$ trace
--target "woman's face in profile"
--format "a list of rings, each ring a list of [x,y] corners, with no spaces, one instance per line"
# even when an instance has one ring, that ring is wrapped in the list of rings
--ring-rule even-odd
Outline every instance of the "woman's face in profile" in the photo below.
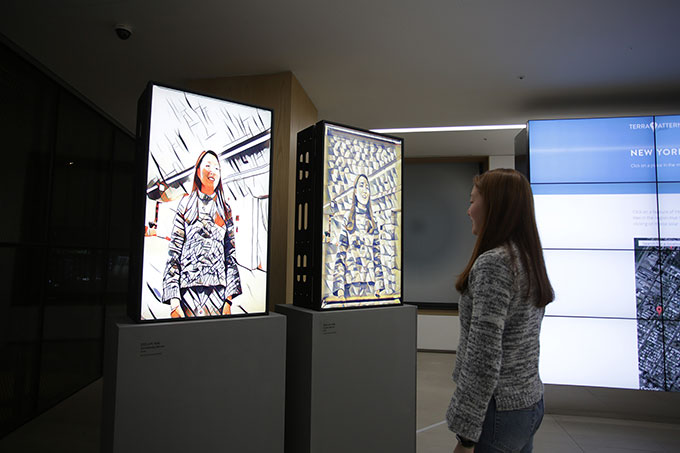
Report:
[[[360,177],[357,182],[355,192],[357,200],[362,204],[367,204],[370,196],[370,189],[368,181],[365,177]]]
[[[474,235],[478,235],[483,225],[486,213],[485,212],[485,208],[482,197],[474,185],[470,197],[470,205],[468,209],[467,213],[470,218],[472,222],[472,232]]]
[[[213,154],[207,154],[202,160],[199,169],[199,177],[202,186],[201,191],[207,194],[212,194],[220,181],[220,168],[219,163]]]

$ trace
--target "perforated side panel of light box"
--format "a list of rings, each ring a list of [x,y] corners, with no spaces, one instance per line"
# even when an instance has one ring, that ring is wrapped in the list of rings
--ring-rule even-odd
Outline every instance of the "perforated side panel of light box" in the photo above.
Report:
[[[321,255],[321,244],[319,220],[321,205],[322,184],[323,176],[322,171],[323,163],[322,146],[316,142],[323,139],[323,123],[319,123],[298,133],[297,141],[296,162],[295,230],[294,239],[294,279],[293,292],[295,305],[311,308],[319,308],[320,300],[320,269],[321,263],[316,263]]]
[[[401,303],[401,255],[401,173],[402,139],[382,135],[324,121],[322,121],[298,133],[297,140],[295,176],[296,183],[293,281],[294,305],[315,309],[335,309],[396,304]],[[359,181],[363,177],[368,185],[368,215],[364,209],[364,228],[371,224],[373,228],[359,234],[353,229],[345,229],[347,224],[354,224],[353,215]],[[354,246],[350,262],[358,263],[359,273],[352,278],[375,278],[376,280],[353,280],[351,286],[345,282],[349,273],[346,266],[343,275],[336,273],[346,262],[341,262],[350,252],[342,253],[341,244]]]

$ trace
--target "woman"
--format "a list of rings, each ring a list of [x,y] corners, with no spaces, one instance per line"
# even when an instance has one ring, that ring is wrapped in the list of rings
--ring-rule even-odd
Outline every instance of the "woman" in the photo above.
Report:
[[[234,228],[230,206],[226,202],[223,191],[218,155],[212,151],[205,151],[198,157],[195,167],[192,191],[180,200],[174,221],[163,284],[163,302],[171,304],[171,317],[211,316],[231,314],[231,300],[242,292],[240,279],[235,259]]]
[[[457,434],[458,443],[453,452],[532,452],[534,434],[543,418],[543,387],[538,370],[540,329],[545,306],[555,298],[547,275],[535,220],[531,188],[525,177],[515,170],[499,169],[475,177],[468,212],[472,222],[472,232],[477,238],[469,263],[456,282],[456,289],[462,293],[459,303],[461,334],[453,376],[457,386],[446,414],[449,429]]]
[[[350,211],[345,219],[339,238],[339,243],[335,266],[335,278],[333,284],[333,293],[342,298],[373,298],[380,297],[380,292],[384,290],[384,284],[380,253],[379,231],[376,225],[371,207],[370,192],[370,184],[366,175],[361,174],[356,178]]]

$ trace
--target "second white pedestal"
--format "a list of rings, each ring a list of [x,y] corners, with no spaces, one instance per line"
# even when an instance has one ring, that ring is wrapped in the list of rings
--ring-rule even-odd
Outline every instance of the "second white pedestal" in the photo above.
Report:
[[[276,312],[287,315],[286,453],[353,453],[396,452],[411,453],[415,452],[416,410],[416,307],[406,305],[390,307],[355,309],[320,312],[289,305],[276,305]]]

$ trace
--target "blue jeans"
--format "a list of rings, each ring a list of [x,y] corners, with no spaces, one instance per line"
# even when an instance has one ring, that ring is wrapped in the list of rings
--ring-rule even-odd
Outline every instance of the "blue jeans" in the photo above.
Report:
[[[544,405],[543,398],[531,407],[525,409],[505,411],[497,411],[495,399],[491,398],[483,424],[481,436],[475,448],[475,453],[509,453],[514,452],[531,453],[533,449],[533,438],[541,423],[544,413]]]

